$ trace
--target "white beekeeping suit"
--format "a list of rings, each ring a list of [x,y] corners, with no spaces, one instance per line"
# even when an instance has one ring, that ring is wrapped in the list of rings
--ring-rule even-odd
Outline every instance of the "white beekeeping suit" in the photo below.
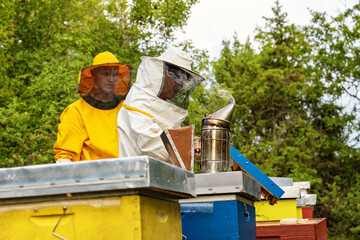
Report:
[[[205,79],[191,70],[191,65],[192,61],[186,53],[176,48],[169,48],[159,57],[141,57],[142,61],[138,69],[137,77],[136,81],[130,90],[118,114],[117,124],[117,128],[119,132],[119,157],[146,155],[151,156],[160,160],[170,162],[169,156],[159,135],[166,129],[178,128],[186,117],[190,93]]]

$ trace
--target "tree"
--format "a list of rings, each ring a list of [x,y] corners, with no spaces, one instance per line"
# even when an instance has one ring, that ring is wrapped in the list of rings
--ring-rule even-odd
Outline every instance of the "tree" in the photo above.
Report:
[[[76,92],[79,71],[83,68],[91,65],[93,57],[98,53],[106,50],[114,53],[120,61],[134,66],[133,71],[133,77],[140,62],[140,56],[147,55],[158,55],[173,39],[173,32],[184,25],[190,13],[190,8],[197,0],[166,0],[157,1],[143,0],[139,1],[113,0],[108,1],[88,0],[83,1],[77,0],[5,0],[0,5],[1,9],[0,24],[1,60],[0,77],[0,167],[8,167],[53,162],[54,155],[52,147],[56,140],[57,126],[61,112],[65,107],[79,97]]]
[[[338,104],[343,106],[346,113],[352,116],[347,132],[351,137],[347,143],[348,147],[336,153],[341,160],[333,163],[332,174],[328,177],[327,188],[324,188],[323,196],[324,196],[322,208],[318,209],[319,213],[332,216],[328,221],[332,230],[331,235],[343,238],[348,236],[356,240],[360,234],[360,218],[358,214],[360,207],[360,184],[359,180],[360,174],[359,139],[360,116],[359,115],[359,78],[360,74],[359,70],[360,48],[359,44],[360,12],[360,4],[356,5],[335,17],[328,18],[325,13],[313,12],[312,25],[308,26],[306,29],[311,40],[312,55],[314,56],[314,73],[326,83],[327,89],[327,98],[331,98],[337,100]]]
[[[235,138],[234,145],[245,156],[254,163],[268,176],[291,177],[296,181],[310,181],[314,191],[318,196],[318,202],[315,214],[320,217],[326,217],[329,224],[330,235],[335,235],[342,231],[346,237],[354,237],[358,232],[359,216],[354,211],[359,208],[359,203],[354,200],[359,200],[359,184],[355,183],[359,176],[359,149],[349,145],[350,134],[354,128],[355,116],[337,104],[338,95],[334,95],[317,66],[318,56],[313,55],[313,37],[304,29],[287,23],[287,14],[282,12],[278,0],[273,10],[274,18],[266,18],[266,25],[264,30],[258,28],[255,39],[259,44],[259,50],[255,51],[249,42],[242,45],[235,37],[232,46],[229,41],[224,41],[221,56],[214,64],[215,77],[218,82],[232,93],[237,103],[233,118],[233,127]],[[352,204],[351,209],[345,213],[353,212],[351,220],[343,218],[345,208],[343,204]]]

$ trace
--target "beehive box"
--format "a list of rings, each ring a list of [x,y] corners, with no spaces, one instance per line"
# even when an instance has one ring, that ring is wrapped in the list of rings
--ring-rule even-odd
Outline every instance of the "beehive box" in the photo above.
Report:
[[[302,218],[302,214],[297,207],[297,199],[300,198],[300,188],[296,186],[293,186],[293,180],[290,178],[271,178],[274,182],[280,186],[284,193],[278,201],[273,205],[269,205],[267,201],[263,200],[259,202],[255,202],[256,216],[256,221],[263,221],[280,220],[286,218]]]
[[[181,223],[180,208],[178,203],[139,195],[124,196],[70,200],[33,203],[0,206],[0,239],[59,239],[52,233],[57,223],[58,223],[54,233],[63,238],[68,239],[140,239],[181,239]],[[65,208],[67,209],[62,217]]]
[[[306,219],[307,221],[300,220],[295,223],[288,222],[285,224],[281,224],[280,221],[265,221],[256,223],[257,227],[256,226],[257,232],[257,240],[281,239],[292,240],[327,240],[326,223],[326,219],[322,218],[323,219]]]
[[[180,207],[178,199],[196,196],[195,189],[194,174],[190,172],[146,156],[130,158],[99,160],[75,163],[42,165],[14,168],[0,169],[0,230],[0,239],[60,239],[56,236],[66,239],[182,239]]]
[[[254,201],[260,200],[261,192],[261,188],[259,183],[245,173],[239,172],[228,172],[200,174],[195,174],[197,198],[179,200],[181,201],[182,226],[183,235],[188,239],[221,239],[236,240],[240,239],[245,240],[256,239],[256,227]]]

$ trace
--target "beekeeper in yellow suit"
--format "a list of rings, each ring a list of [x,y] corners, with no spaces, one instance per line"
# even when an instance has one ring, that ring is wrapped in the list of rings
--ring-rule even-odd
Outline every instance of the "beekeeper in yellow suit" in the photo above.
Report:
[[[123,157],[144,155],[148,155],[163,161],[170,162],[169,155],[166,150],[160,136],[164,129],[178,128],[186,117],[190,93],[205,79],[191,70],[191,66],[192,60],[186,53],[179,49],[171,47],[167,50],[159,57],[143,57],[137,73],[137,77],[136,81],[130,90],[123,104],[124,107],[120,109],[118,116],[117,125],[119,133],[119,157]]]
[[[119,138],[116,123],[117,116],[123,100],[130,89],[131,77],[131,67],[126,64],[120,63],[116,57],[111,53],[106,51],[99,54],[94,58],[92,66],[86,68],[81,71],[79,75],[79,83],[78,92],[81,96],[81,98],[67,107],[61,115],[58,130],[57,141],[54,146],[55,155],[54,160],[58,163],[99,159],[114,158],[119,156],[118,143]]]

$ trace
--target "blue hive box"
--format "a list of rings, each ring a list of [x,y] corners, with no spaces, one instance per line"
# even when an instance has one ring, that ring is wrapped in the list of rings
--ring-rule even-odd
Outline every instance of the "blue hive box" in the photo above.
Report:
[[[240,240],[256,240],[256,227],[254,201],[259,201],[261,198],[261,184],[243,172],[223,172],[221,173],[215,173],[197,174],[195,175],[197,198],[187,199],[180,200],[181,206],[181,214],[183,239],[193,240],[194,239],[205,239]]]
[[[229,239],[227,240],[238,239],[251,240],[256,239],[256,233],[255,210],[254,206],[237,199],[238,200],[233,200],[219,201],[221,200],[197,203],[182,203],[181,206],[182,232],[185,239]]]

